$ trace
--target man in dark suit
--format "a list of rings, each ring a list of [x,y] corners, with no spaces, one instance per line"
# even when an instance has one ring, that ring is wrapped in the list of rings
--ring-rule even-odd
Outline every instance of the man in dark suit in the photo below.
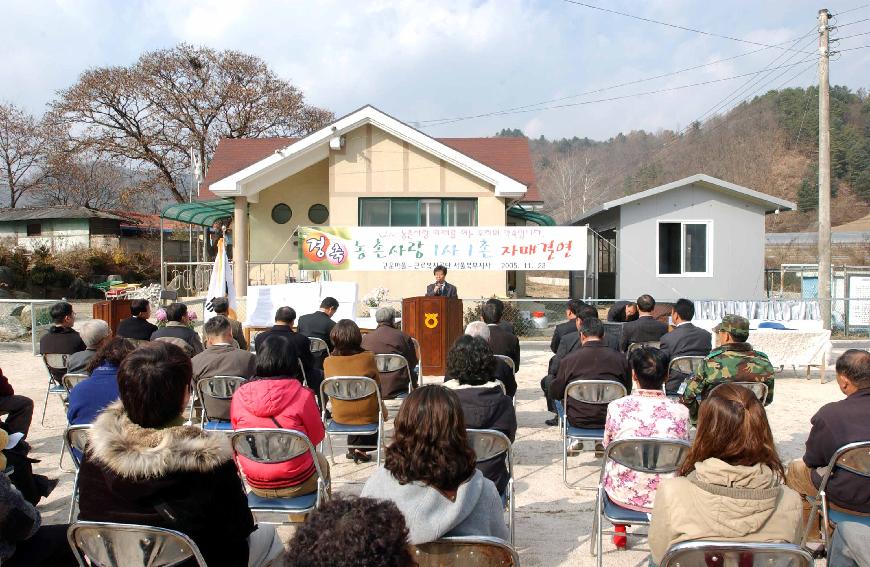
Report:
[[[254,340],[255,350],[259,351],[262,344],[269,336],[280,336],[288,342],[288,346],[294,349],[304,369],[308,385],[319,397],[319,387],[322,380],[322,371],[316,368],[310,349],[310,342],[306,335],[291,330],[296,318],[296,312],[292,307],[284,306],[277,310],[275,316],[275,324],[271,329],[257,334]]]
[[[519,339],[514,335],[499,327],[499,316],[497,308],[494,304],[485,304],[481,310],[483,322],[487,324],[490,330],[490,338],[489,343],[493,353],[499,355],[507,356],[513,360],[514,364],[514,370],[519,372],[520,366],[520,352]]]
[[[426,292],[426,296],[440,296],[458,298],[458,292],[456,286],[446,282],[446,278],[447,268],[442,265],[438,265],[433,271],[435,278],[435,282],[427,286]]]
[[[652,341],[658,341],[668,330],[667,324],[658,321],[653,317],[653,313],[656,303],[653,297],[647,293],[639,297],[637,301],[637,308],[639,312],[639,316],[637,320],[628,322],[623,325],[622,332],[622,338],[620,342],[620,350],[625,352],[632,343]]]
[[[508,321],[503,320],[503,316],[505,311],[505,305],[503,301],[494,297],[487,300],[486,304],[493,304],[497,309],[499,321],[498,326],[503,330],[512,334],[516,334],[515,332],[514,325]]]
[[[333,347],[329,336],[332,329],[336,323],[332,318],[336,312],[339,306],[339,302],[333,297],[327,297],[322,300],[318,311],[300,317],[298,325],[298,332],[304,336],[310,338],[319,338],[325,341],[330,351]]]
[[[674,305],[672,315],[673,330],[662,336],[660,340],[660,348],[669,360],[682,356],[708,356],[712,347],[712,337],[710,332],[695,326],[690,322],[694,316],[695,311],[693,303],[686,299],[679,299]],[[669,394],[675,394],[687,376],[675,371],[668,378],[666,389]]]
[[[416,367],[418,362],[414,345],[411,337],[395,327],[395,309],[389,306],[378,308],[374,316],[378,326],[375,330],[363,335],[362,348],[377,354],[396,354],[401,355],[407,360],[410,371],[411,381],[415,388],[417,383]],[[409,392],[408,373],[402,369],[394,372],[380,372],[381,393],[384,399],[393,399],[399,394]]]
[[[157,326],[147,321],[151,315],[150,302],[146,299],[135,299],[131,301],[131,317],[124,319],[119,323],[116,335],[120,337],[132,339],[149,341],[153,333],[158,330]]]
[[[550,347],[551,351],[556,354],[563,336],[577,335],[577,324],[575,320],[580,309],[585,303],[576,299],[571,299],[567,302],[565,314],[568,320],[559,324],[555,327],[553,336],[551,340]]]
[[[596,318],[582,321],[580,332],[582,347],[567,356],[561,361],[556,379],[550,387],[550,395],[553,399],[562,400],[568,384],[576,380],[610,380],[622,383],[629,392],[631,388],[631,372],[625,355],[606,346],[601,340],[604,334],[604,327],[600,320]],[[595,429],[601,429],[605,426],[607,404],[587,404],[568,399],[568,406],[565,410],[569,424],[575,427]]]

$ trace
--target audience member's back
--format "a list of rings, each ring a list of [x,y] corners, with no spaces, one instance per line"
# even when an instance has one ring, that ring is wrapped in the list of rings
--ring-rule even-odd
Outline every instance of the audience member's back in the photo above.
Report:
[[[135,349],[131,342],[124,338],[114,337],[91,358],[86,369],[90,376],[78,384],[69,393],[67,418],[70,425],[88,424],[93,422],[99,413],[119,397],[117,377],[118,368],[125,357]]]
[[[620,346],[621,351],[626,351],[632,343],[651,342],[658,341],[668,330],[668,325],[655,319],[653,314],[656,304],[655,300],[649,294],[644,294],[637,299],[637,307],[639,314],[638,319],[626,322],[622,328],[622,336]]]

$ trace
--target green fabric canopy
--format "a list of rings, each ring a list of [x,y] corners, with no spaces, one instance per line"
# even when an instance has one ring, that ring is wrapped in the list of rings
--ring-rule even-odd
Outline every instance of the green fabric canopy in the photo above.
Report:
[[[197,201],[189,203],[180,203],[168,206],[161,213],[161,218],[192,224],[203,226],[211,226],[217,220],[228,217],[232,217],[234,213],[234,202],[230,199],[218,199],[206,201]]]

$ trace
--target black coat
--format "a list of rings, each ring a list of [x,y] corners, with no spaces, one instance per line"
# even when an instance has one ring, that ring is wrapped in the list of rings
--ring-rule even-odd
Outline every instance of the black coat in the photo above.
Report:
[[[117,337],[149,341],[153,333],[159,330],[157,326],[139,317],[133,316],[123,319],[119,324],[116,333]]]
[[[659,341],[664,334],[668,332],[668,328],[667,324],[658,321],[652,317],[647,316],[643,316],[634,321],[626,322],[622,328],[622,335],[620,343],[620,350],[625,352],[632,343],[652,341]]]
[[[577,333],[576,319],[569,319],[569,320],[559,324],[555,327],[552,339],[551,338],[550,349],[555,355],[558,351],[561,340],[566,336]]]
[[[72,354],[86,349],[86,346],[82,340],[78,332],[71,328],[54,325],[40,338],[40,354]]]
[[[514,335],[493,324],[488,325],[490,332],[490,338],[489,343],[493,354],[507,356],[513,360],[515,367],[515,371],[519,371],[520,367],[520,350],[519,339]]]
[[[710,332],[706,330],[695,326],[691,323],[687,322],[678,326],[660,338],[660,348],[667,355],[669,360],[681,356],[707,356],[710,352],[712,348],[712,337]]]
[[[330,352],[333,347],[329,335],[336,322],[324,312],[319,310],[313,313],[304,315],[299,318],[297,326],[297,331],[302,335],[309,338],[313,337],[322,339],[326,342]]]
[[[294,331],[287,325],[274,325],[271,329],[257,334],[254,339],[255,350],[259,351],[262,344],[269,336],[278,336],[286,340],[290,347],[294,349],[303,367],[307,377],[315,378],[315,373],[321,372],[315,369],[314,358],[310,349],[310,342],[306,335]],[[318,385],[320,381],[314,380]],[[314,388],[310,383],[309,387]]]
[[[160,328],[151,335],[150,340],[155,340],[159,338],[168,337],[181,339],[190,345],[193,351],[193,355],[198,354],[204,350],[201,340],[196,331],[187,327],[186,325],[169,323],[166,327]]]

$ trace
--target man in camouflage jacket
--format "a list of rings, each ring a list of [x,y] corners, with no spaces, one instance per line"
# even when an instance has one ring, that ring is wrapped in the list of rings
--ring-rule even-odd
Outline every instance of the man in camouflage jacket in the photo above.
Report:
[[[749,335],[749,322],[746,318],[736,315],[725,315],[721,323],[713,329],[716,334],[719,346],[713,350],[699,366],[682,395],[682,401],[689,409],[692,422],[696,423],[700,403],[718,385],[729,382],[764,382],[769,389],[764,405],[770,404],[773,398],[774,384],[774,369],[765,353],[753,350],[750,344],[746,342]]]

